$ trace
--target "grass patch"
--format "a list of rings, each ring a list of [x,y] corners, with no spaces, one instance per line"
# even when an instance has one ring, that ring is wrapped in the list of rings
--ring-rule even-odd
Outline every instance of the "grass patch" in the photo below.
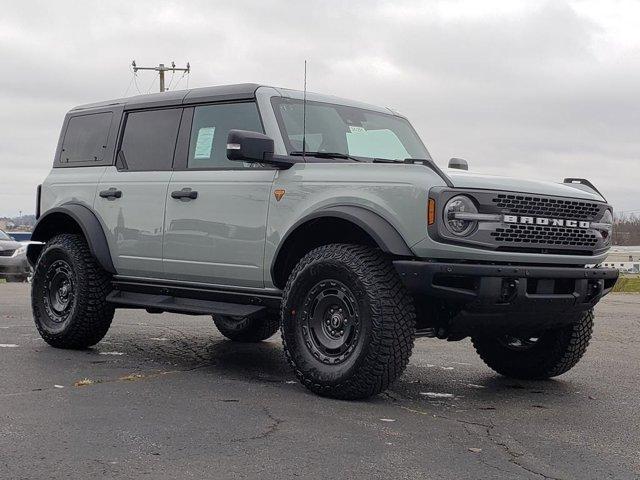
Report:
[[[6,283],[6,279],[2,278],[0,278],[0,284],[5,283]]]
[[[613,290],[613,292],[634,293],[640,293],[640,276],[636,275],[625,275],[620,277]]]

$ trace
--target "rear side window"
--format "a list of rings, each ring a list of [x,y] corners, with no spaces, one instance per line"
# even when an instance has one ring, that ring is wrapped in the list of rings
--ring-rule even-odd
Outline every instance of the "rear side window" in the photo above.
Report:
[[[131,171],[152,171],[171,170],[182,109],[166,109],[131,113],[127,115],[124,133],[118,155],[117,164],[119,168]]]
[[[70,117],[64,137],[60,159],[60,164],[78,164],[76,163],[91,164],[97,162],[101,162],[104,158],[113,116],[113,112],[106,112],[93,114]]]

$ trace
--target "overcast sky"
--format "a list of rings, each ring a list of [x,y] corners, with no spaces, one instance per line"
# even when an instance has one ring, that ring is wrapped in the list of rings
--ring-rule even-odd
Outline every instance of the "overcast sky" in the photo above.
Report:
[[[451,156],[466,158],[474,171],[557,181],[569,176],[591,178],[620,212],[640,209],[640,2],[630,1],[402,1],[213,1],[2,1],[0,21],[0,216],[34,212],[34,190],[49,171],[65,111],[78,104],[158,90],[157,78],[150,72],[140,72],[136,84],[132,83],[131,59],[142,65],[191,63],[190,87],[243,82],[254,82],[301,89],[303,81],[303,61],[308,59],[308,89],[391,107],[407,115],[439,164],[445,165]],[[176,75],[170,88],[186,88],[186,79]]]

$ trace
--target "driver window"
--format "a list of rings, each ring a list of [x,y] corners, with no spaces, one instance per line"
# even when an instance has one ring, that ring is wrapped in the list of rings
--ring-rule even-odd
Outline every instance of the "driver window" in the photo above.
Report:
[[[235,103],[233,104],[225,104],[201,106],[195,108],[191,132],[188,161],[188,169],[214,169],[245,168],[251,166],[240,162],[227,160],[226,151],[227,138],[229,130],[238,129],[264,133],[257,108],[256,103]]]

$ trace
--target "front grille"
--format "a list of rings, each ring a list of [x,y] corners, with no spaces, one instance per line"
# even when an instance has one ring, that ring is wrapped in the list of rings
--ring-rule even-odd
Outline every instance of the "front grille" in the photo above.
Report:
[[[498,243],[524,244],[533,245],[575,247],[589,249],[593,249],[598,243],[599,239],[593,230],[588,230],[579,228],[533,225],[510,225],[506,228],[498,228],[490,234]]]
[[[438,222],[428,227],[429,236],[442,243],[464,244],[474,248],[506,252],[515,252],[548,255],[571,255],[592,256],[605,252],[609,245],[608,238],[599,231],[579,222],[598,223],[610,206],[603,202],[578,198],[504,191],[450,189],[443,187],[439,189],[432,189],[430,193],[438,205],[444,206],[454,196],[464,194],[473,197],[479,213],[491,216],[489,220],[482,220],[471,234],[464,238],[456,237],[447,229],[444,222]],[[573,226],[565,226],[569,219],[577,223],[568,222]],[[506,220],[505,216],[515,217]]]
[[[15,250],[15,249],[13,250],[0,250],[0,256],[5,257],[10,257],[14,254]]]
[[[572,219],[581,220],[595,220],[602,209],[602,204],[593,202],[569,200],[565,199],[509,194],[498,194],[491,201],[505,213],[522,215]]]

